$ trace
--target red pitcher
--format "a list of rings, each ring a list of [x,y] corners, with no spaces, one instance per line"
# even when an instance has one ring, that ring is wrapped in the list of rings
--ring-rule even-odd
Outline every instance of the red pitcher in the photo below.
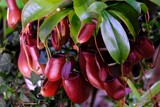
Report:
[[[96,51],[91,49],[87,49],[89,50],[84,50],[81,52],[83,55],[85,59],[86,63],[86,74],[89,81],[93,86],[99,89],[103,89],[103,84],[99,76],[99,73],[100,69],[101,69],[96,56]]]
[[[65,58],[66,59],[64,54],[56,54],[52,56],[53,57],[49,59],[46,65],[46,67],[44,73],[47,77],[48,79],[48,80],[52,81],[56,81],[60,79],[61,78],[61,74],[63,66],[65,62]]]
[[[61,79],[53,82],[48,80],[45,81],[43,86],[41,88],[40,92],[42,96],[47,97],[51,97],[55,95],[58,90],[61,86],[62,80]]]

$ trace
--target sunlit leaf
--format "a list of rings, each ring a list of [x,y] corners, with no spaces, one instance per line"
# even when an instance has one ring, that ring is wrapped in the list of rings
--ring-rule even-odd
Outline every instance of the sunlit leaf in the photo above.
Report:
[[[22,11],[22,26],[25,27],[27,23],[28,23],[39,18],[41,18],[45,16],[46,15],[47,15],[55,10],[63,1],[64,0],[53,0],[55,1],[47,0],[29,0],[25,5]]]
[[[100,2],[99,1],[92,3],[88,8],[89,13],[90,12],[94,12],[98,14],[101,14],[102,10],[106,9],[108,7],[104,2]]]
[[[27,0],[22,0],[22,3],[25,4],[29,1]]]
[[[39,31],[41,41],[44,43],[49,34],[53,29],[62,19],[68,15],[71,9],[67,9],[63,10],[52,15],[46,18],[44,22],[42,24],[40,28],[40,33]]]
[[[91,4],[95,2],[95,0],[85,0],[86,5],[87,7],[91,5]]]
[[[74,8],[75,12],[79,18],[83,23],[91,22],[92,21],[90,15],[88,11],[87,12],[86,1],[84,0],[74,0]]]
[[[102,15],[104,19],[104,20],[101,25],[101,31],[104,43],[105,43],[106,47],[108,50],[113,59],[118,63],[121,64],[127,59],[130,49],[130,46],[128,38],[126,33],[121,24],[111,15],[106,11],[104,11],[103,10]]]
[[[97,1],[93,3],[88,7],[87,11],[92,13],[95,19],[97,19],[97,23],[95,31],[93,35],[96,36],[97,36],[98,30],[99,32],[100,25],[102,21],[102,19],[101,12],[109,6],[106,4],[106,3],[98,1]]]
[[[24,5],[23,4],[22,0],[16,0],[16,1],[18,8],[22,9]]]
[[[77,15],[73,12],[75,11],[71,11],[69,15],[70,27],[70,33],[73,40],[75,44],[78,43],[77,36],[78,38],[78,34],[81,28],[82,23],[81,22]]]
[[[0,0],[0,7],[7,7],[7,5],[6,0]]]

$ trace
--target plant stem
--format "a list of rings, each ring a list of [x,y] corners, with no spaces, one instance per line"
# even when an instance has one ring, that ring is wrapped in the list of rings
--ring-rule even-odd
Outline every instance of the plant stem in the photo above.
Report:
[[[148,25],[149,15],[148,11],[146,15],[145,13],[145,19],[146,23],[145,21],[146,24],[148,35],[147,35],[149,38],[150,30]]]
[[[24,28],[22,28],[22,35],[19,36],[22,36],[22,42],[21,40],[22,44],[22,47],[24,50],[27,60],[28,65],[30,69],[30,70],[35,72],[39,70],[34,70],[31,65],[28,53],[24,42],[25,42],[24,39]],[[38,69],[39,69],[39,68],[38,67]]]
[[[99,49],[97,44],[97,40],[95,36],[94,37],[95,45],[100,56],[103,62],[107,64],[108,65],[108,63],[106,63]],[[107,66],[104,67],[106,67],[108,72],[106,72],[107,74],[112,75],[110,68]]]
[[[94,103],[96,96],[98,90],[95,88],[93,88],[92,93],[92,97],[90,105],[90,107],[93,107],[94,105]]]
[[[40,19],[38,19],[37,30],[37,48],[39,49],[43,49],[44,47],[44,45],[41,41],[40,43],[39,33],[40,23]],[[42,45],[43,45],[43,46],[42,47]]]
[[[153,69],[156,65],[158,61],[158,59],[160,52],[160,44],[158,47],[158,51],[154,62],[152,66],[151,65],[150,69]]]
[[[147,81],[147,79],[145,75],[144,69],[141,63],[142,62],[139,62],[142,72],[146,81]],[[150,94],[151,100],[152,98],[153,104],[155,102],[151,91],[149,86],[148,90]],[[147,85],[148,87],[148,82]]]
[[[154,96],[160,92],[160,86],[159,88],[160,84],[160,81],[158,81],[153,85],[151,86],[150,91],[149,89],[146,93],[145,91],[145,94],[142,95],[139,101],[136,105],[136,107],[142,107],[143,105],[151,100],[152,100],[152,98],[150,94],[151,92],[153,96]]]

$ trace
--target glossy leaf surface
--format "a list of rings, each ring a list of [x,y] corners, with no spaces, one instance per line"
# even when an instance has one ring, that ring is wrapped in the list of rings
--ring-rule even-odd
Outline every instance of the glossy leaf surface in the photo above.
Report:
[[[125,61],[128,56],[130,50],[130,46],[129,41],[127,37],[127,35],[122,26],[115,18],[106,11],[104,11],[103,10],[102,15],[104,19],[103,23],[101,25],[101,29],[103,40],[111,56],[117,63],[121,64]]]
[[[90,12],[94,12],[98,14],[101,14],[102,10],[106,9],[108,7],[107,4],[106,4],[102,2],[97,1],[97,2],[92,3],[88,8],[89,13]]]
[[[126,3],[119,3],[113,6],[109,7],[109,12],[112,12],[110,13],[116,16],[124,22],[130,32],[133,36],[135,38],[137,35],[139,26],[138,25],[138,16],[139,18],[137,11],[129,5]]]
[[[125,0],[125,2],[126,2],[130,5],[140,14],[141,14],[142,10],[146,13],[148,10],[147,6],[143,3],[139,2],[138,2],[135,0]]]
[[[75,44],[78,43],[78,34],[80,31],[82,23],[81,22],[77,15],[73,12],[75,11],[71,11],[69,15],[70,27],[70,34]]]
[[[46,18],[44,22],[42,24],[40,28],[40,38],[43,43],[44,43],[49,34],[52,30],[62,19],[68,15],[71,9],[65,9],[65,10],[58,12]]]
[[[86,1],[84,0],[74,0],[74,8],[75,12],[82,22],[83,23],[91,22],[91,20],[89,12],[87,10]]]
[[[22,11],[22,25],[24,28],[27,24],[28,23],[39,18],[41,18],[45,16],[46,15],[47,15],[55,10],[63,1],[64,0],[53,0],[55,1],[51,0],[31,0],[27,2]]]

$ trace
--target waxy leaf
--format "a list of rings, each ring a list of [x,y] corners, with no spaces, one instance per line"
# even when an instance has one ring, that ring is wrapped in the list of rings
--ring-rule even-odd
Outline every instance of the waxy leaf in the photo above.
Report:
[[[69,15],[70,27],[70,34],[75,44],[78,43],[78,35],[80,31],[82,24],[79,18],[78,17],[74,12],[75,11],[71,11]]]
[[[101,14],[102,10],[106,9],[108,7],[104,2],[100,2],[99,1],[92,3],[88,8],[89,13],[90,12],[94,12],[98,14]]]
[[[83,24],[84,22],[84,24],[88,22],[92,22],[89,12],[87,10],[87,5],[86,7],[87,3],[85,0],[74,0],[74,8],[75,12],[79,18],[82,22]]]
[[[127,35],[121,24],[110,14],[106,11],[103,11],[102,14],[102,16],[104,20],[101,25],[101,31],[103,40],[111,56],[118,64],[122,64],[127,58],[130,50],[130,46],[129,41],[127,37]]]
[[[134,27],[130,21],[129,20],[129,19],[124,16],[123,13],[122,13],[118,11],[111,10],[110,12],[114,14],[122,20],[126,25],[131,33],[135,38],[136,35],[136,31],[135,33]]]
[[[63,10],[52,15],[46,18],[45,20],[40,27],[40,33],[39,31],[41,41],[44,43],[49,34],[53,29],[62,19],[68,15],[71,9],[66,9],[64,10]]]
[[[91,13],[91,15],[92,13],[94,17],[97,21],[96,27],[95,31],[93,35],[96,36],[97,36],[98,30],[99,32],[100,25],[102,21],[101,12],[107,8],[109,6],[103,2],[98,1],[93,3],[88,7],[87,11]]]
[[[55,1],[51,0],[29,0],[25,5],[22,11],[22,19],[21,17],[22,22],[22,26],[25,27],[27,24],[28,23],[39,18],[41,18],[47,15],[55,10],[63,1],[64,0],[53,0]]]
[[[125,2],[132,6],[139,14],[141,14],[141,10],[142,10],[146,13],[148,10],[147,6],[143,3],[139,2],[138,2],[135,0],[125,0]]]
[[[116,16],[124,22],[128,28],[128,29],[134,38],[135,40],[135,38],[138,33],[138,27],[139,29],[138,22],[138,16],[139,18],[137,11],[129,5],[127,3],[121,2],[123,3],[119,3],[110,7],[109,6],[109,11],[111,14]]]

